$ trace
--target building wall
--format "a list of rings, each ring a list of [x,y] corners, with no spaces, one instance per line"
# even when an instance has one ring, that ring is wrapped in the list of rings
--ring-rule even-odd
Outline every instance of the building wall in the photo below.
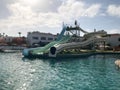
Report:
[[[39,46],[42,46],[42,44],[46,44],[50,42],[55,40],[57,37],[58,36],[48,33],[41,33],[37,31],[38,32],[29,32],[27,36],[27,41],[29,46],[34,46],[35,44],[39,44]]]
[[[4,38],[6,42],[6,43],[11,42],[13,42],[11,41],[15,38],[13,37],[7,36],[9,37],[4,37]]]
[[[106,37],[106,42],[112,46],[112,47],[119,46],[120,46],[120,34],[110,34],[110,35]]]

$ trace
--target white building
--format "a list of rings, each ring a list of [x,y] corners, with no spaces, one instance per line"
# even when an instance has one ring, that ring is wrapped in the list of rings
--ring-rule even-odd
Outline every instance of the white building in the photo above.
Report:
[[[98,36],[96,35],[100,36],[103,36],[104,40],[105,38],[105,43],[111,46],[111,47],[115,47],[120,46],[120,34],[107,34],[107,32],[103,30],[99,30],[101,31],[97,31],[90,33],[89,33],[83,36],[86,38],[89,38],[95,35]],[[103,43],[103,42],[102,41],[102,43]]]
[[[105,36],[106,40],[106,43],[110,45],[112,47],[120,46],[120,34],[108,34],[106,38]]]
[[[48,43],[52,41],[56,40],[57,36],[58,35],[54,35],[50,33],[43,33],[36,31],[34,32],[28,32],[27,37],[27,41],[29,46],[37,46],[35,45],[39,46],[43,46]]]
[[[37,46],[35,45],[39,46],[43,46],[48,43],[55,40],[57,37],[57,35],[54,35],[50,33],[43,33],[36,31],[34,32],[28,32],[27,39],[28,45],[31,46]],[[111,46],[112,47],[120,46],[120,34],[108,34],[104,31],[99,32],[101,36],[101,34],[105,35],[105,37],[104,37],[106,41],[105,40],[106,44],[107,44]]]

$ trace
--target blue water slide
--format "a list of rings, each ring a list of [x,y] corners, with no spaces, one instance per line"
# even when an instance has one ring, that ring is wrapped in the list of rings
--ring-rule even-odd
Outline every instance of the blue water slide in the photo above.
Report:
[[[57,41],[61,40],[61,39],[63,36],[66,30],[66,26],[63,26],[63,28],[60,34],[57,39]]]

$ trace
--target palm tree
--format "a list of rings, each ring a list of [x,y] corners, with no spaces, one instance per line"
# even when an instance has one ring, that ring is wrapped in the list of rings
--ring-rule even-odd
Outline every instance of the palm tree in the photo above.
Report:
[[[21,32],[18,32],[19,36],[20,38],[21,36]]]

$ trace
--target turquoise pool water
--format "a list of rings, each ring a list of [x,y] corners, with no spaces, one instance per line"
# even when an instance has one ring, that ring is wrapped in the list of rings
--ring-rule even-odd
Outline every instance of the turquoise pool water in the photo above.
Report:
[[[116,59],[120,59],[120,55],[100,55],[92,56],[84,58],[64,59],[55,60],[49,59],[45,60],[41,59],[31,59],[33,60],[27,59],[23,59],[21,53],[0,53],[0,90],[120,90],[120,70],[117,70],[114,64],[114,62]]]

